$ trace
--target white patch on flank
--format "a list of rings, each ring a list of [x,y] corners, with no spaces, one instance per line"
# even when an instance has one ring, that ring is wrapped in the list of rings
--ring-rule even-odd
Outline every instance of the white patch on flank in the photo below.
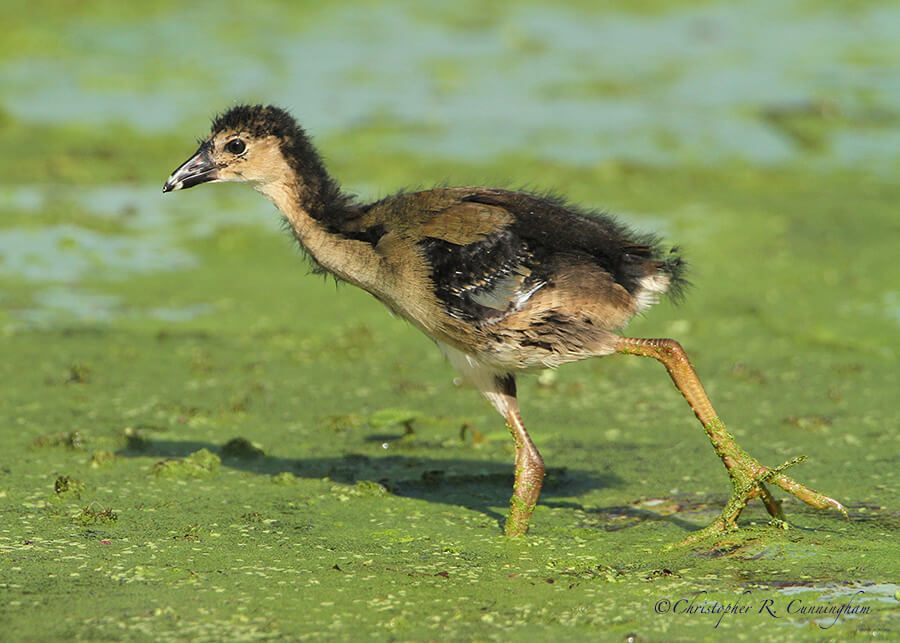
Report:
[[[664,293],[669,289],[671,279],[668,274],[661,273],[657,273],[643,278],[639,281],[640,288],[635,295],[636,303],[636,312],[642,312],[659,301],[659,294]]]

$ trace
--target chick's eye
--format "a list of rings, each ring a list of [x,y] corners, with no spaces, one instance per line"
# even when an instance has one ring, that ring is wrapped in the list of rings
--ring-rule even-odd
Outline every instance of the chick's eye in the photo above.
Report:
[[[226,144],[224,149],[228,152],[235,155],[239,155],[245,151],[246,147],[245,143],[240,139],[233,139]]]

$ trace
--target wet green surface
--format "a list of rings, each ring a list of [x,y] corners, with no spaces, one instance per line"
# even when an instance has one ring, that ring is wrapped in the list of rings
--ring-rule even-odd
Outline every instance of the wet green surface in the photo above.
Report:
[[[858,3],[840,12],[800,2],[737,9],[728,4],[645,2],[627,12],[598,13],[587,6],[501,5],[485,14],[462,2],[449,11],[422,5],[327,10],[260,4],[255,16],[174,3],[124,14],[116,6],[37,4],[10,23],[0,49],[0,382],[0,640],[498,639],[545,640],[790,640],[898,637],[898,327],[900,323],[898,143],[897,9],[890,3]],[[528,538],[509,542],[500,535],[512,483],[512,443],[498,416],[454,375],[430,342],[363,293],[313,276],[279,227],[273,208],[246,187],[213,185],[162,197],[161,184],[207,127],[208,117],[237,99],[276,101],[293,108],[316,136],[335,175],[366,198],[436,181],[550,187],[680,244],[691,265],[693,287],[683,305],[660,304],[628,329],[635,336],[676,336],[690,353],[718,409],[745,448],[769,466],[806,454],[791,476],[846,503],[852,521],[785,500],[790,530],[768,526],[760,504],[746,510],[739,534],[691,549],[665,549],[711,520],[728,498],[728,479],[695,420],[658,363],[622,356],[581,363],[520,382],[523,414],[550,470]],[[748,609],[735,614],[706,613],[716,602]],[[844,604],[867,613],[820,613]],[[771,39],[745,31],[752,21]]]

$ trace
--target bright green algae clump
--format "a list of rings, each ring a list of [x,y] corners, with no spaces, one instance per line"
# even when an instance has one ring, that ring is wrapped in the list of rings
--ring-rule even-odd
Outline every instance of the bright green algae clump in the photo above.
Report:
[[[158,477],[175,478],[187,478],[211,476],[217,472],[221,463],[220,458],[206,449],[202,449],[185,458],[170,458],[156,463],[150,470],[152,474]]]

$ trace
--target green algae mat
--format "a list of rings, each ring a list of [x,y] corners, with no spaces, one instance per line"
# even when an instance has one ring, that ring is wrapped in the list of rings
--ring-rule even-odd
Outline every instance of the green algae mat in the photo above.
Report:
[[[103,3],[33,3],[26,12],[9,10],[0,61],[0,641],[105,640],[475,640],[784,641],[898,638],[898,388],[900,141],[896,34],[900,13],[892,3],[850,3],[839,9],[798,2],[737,5],[658,1],[600,11],[589,4],[510,3],[328,8],[260,2],[253,14],[172,3],[128,11]],[[363,199],[440,182],[554,189],[681,246],[693,286],[682,304],[660,303],[628,328],[633,336],[675,336],[687,349],[716,406],[744,448],[771,467],[805,454],[789,475],[845,503],[851,520],[784,498],[788,527],[769,524],[762,504],[750,505],[734,534],[688,548],[670,547],[714,519],[729,495],[728,480],[700,427],[658,363],[619,355],[521,379],[522,412],[549,470],[528,537],[509,541],[501,535],[512,483],[514,446],[499,416],[454,374],[429,341],[362,292],[313,275],[266,201],[240,186],[206,186],[173,197],[160,191],[167,174],[191,152],[213,113],[240,99],[278,102],[291,108],[314,135],[334,175]],[[743,30],[753,22],[767,38]]]

